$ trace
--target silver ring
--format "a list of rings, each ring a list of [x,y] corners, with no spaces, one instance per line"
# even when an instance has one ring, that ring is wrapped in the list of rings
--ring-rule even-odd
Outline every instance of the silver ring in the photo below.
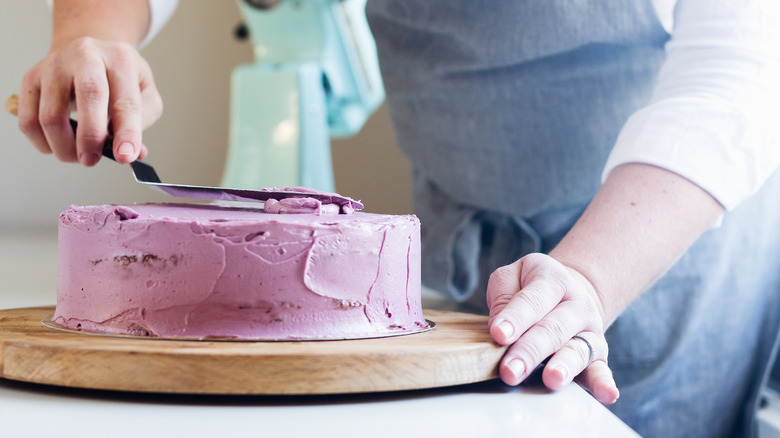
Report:
[[[595,358],[595,352],[593,347],[589,341],[582,336],[578,335],[574,335],[571,339],[576,339],[581,341],[585,343],[588,348],[589,352],[589,356],[587,364],[585,368],[589,367],[593,362]]]

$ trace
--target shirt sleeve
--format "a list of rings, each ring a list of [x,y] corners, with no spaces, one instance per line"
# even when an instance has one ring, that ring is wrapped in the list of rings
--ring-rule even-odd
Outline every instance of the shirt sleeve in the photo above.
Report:
[[[731,210],[758,190],[763,183],[780,165],[780,0],[679,0],[675,9],[673,33],[666,47],[667,57],[660,70],[657,84],[649,104],[632,115],[625,124],[607,161],[602,178],[618,165],[634,162],[655,165],[677,173],[703,188],[722,204],[726,210]]]
[[[150,13],[150,22],[149,27],[145,36],[139,44],[139,48],[142,48],[150,42],[164,26],[173,14],[178,4],[178,0],[148,0]]]

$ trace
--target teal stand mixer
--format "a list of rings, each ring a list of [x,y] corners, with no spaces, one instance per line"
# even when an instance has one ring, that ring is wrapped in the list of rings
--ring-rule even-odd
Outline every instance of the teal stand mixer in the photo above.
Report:
[[[254,50],[254,62],[236,67],[232,73],[229,144],[222,186],[252,189],[303,186],[329,192],[335,191],[329,139],[350,136],[358,132],[385,97],[378,65],[375,44],[365,17],[365,0],[237,0]]]

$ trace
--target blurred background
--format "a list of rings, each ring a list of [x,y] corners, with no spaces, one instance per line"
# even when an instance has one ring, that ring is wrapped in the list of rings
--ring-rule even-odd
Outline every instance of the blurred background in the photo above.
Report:
[[[219,185],[224,165],[228,139],[230,72],[239,64],[252,62],[251,44],[234,39],[234,30],[242,19],[234,1],[188,0],[180,3],[178,10],[166,27],[141,52],[151,66],[165,104],[164,116],[144,133],[144,142],[150,149],[148,160],[157,170],[164,182],[202,185]],[[94,168],[56,161],[52,155],[42,155],[33,148],[19,131],[14,117],[4,114],[0,116],[0,134],[2,138],[2,157],[0,161],[0,232],[56,233],[57,215],[71,204],[88,205],[108,203],[163,202],[177,200],[140,185],[133,180],[130,169],[104,159]],[[360,134],[350,139],[332,141],[332,149],[336,188],[339,193],[364,201],[367,211],[388,214],[412,213],[410,169],[407,159],[396,146],[388,114],[383,106],[369,121]],[[45,0],[4,0],[0,37],[5,43],[0,48],[3,64],[0,74],[0,99],[17,93],[24,73],[47,53],[51,32],[50,12]]]

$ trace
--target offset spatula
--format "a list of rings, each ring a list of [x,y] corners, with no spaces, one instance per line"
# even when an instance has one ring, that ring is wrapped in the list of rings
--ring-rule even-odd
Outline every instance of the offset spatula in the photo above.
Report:
[[[286,188],[281,190],[273,188],[258,190],[238,189],[187,185],[163,183],[152,166],[141,161],[137,160],[130,163],[133,174],[136,181],[154,188],[173,196],[205,200],[217,200],[263,202],[269,199],[279,200],[289,198],[314,198],[325,204],[335,204],[340,206],[342,211],[363,209],[364,205],[360,202],[335,193],[322,192],[307,188],[299,187]],[[18,115],[18,95],[13,95],[6,101],[6,110],[13,115]],[[110,159],[115,160],[113,153],[113,137],[109,136],[104,143],[102,155]],[[74,131],[77,129],[77,122],[71,119],[71,125]]]

